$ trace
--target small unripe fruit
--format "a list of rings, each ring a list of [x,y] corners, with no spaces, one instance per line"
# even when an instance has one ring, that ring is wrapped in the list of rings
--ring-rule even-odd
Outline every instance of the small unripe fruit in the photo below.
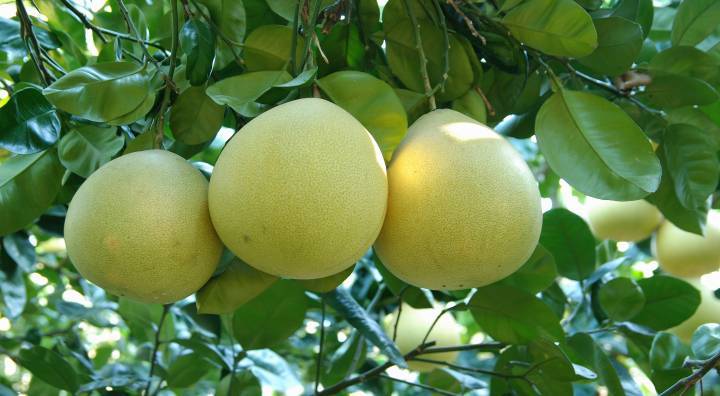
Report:
[[[453,110],[436,110],[419,118],[410,128],[405,139],[394,154],[388,173],[390,189],[386,220],[375,246],[376,253],[389,271],[406,282],[416,286],[439,290],[453,290],[484,286],[506,277],[514,272],[530,257],[538,242],[542,221],[540,195],[536,180],[522,157],[507,141],[488,127]]]
[[[81,275],[111,293],[148,303],[167,304],[181,299],[195,292],[210,278],[217,266],[222,250],[222,245],[211,224],[207,200],[208,183],[199,171],[178,155],[162,150],[147,150],[122,156],[106,164],[94,173],[84,182],[71,201],[66,218],[64,231],[68,254]]]
[[[616,201],[601,200],[588,197],[586,201],[587,215],[588,222],[595,237],[602,240],[607,239],[617,241],[637,242],[648,238],[660,224],[662,220],[662,215],[656,207],[644,200],[626,201],[622,202]]]
[[[720,266],[720,213],[712,210],[708,215],[704,237],[680,229],[668,221],[664,222],[656,234],[654,242],[654,248],[659,265],[666,272],[673,275],[683,277],[698,277],[704,274],[718,270]]]
[[[397,325],[397,330],[395,342],[402,354],[406,354],[420,346],[436,318],[441,313],[441,309],[416,309],[404,303],[400,313],[400,319]],[[434,347],[447,347],[460,345],[461,341],[460,336],[462,328],[455,320],[451,313],[447,312],[440,317],[427,338],[426,342],[435,342]],[[422,355],[418,357],[446,362],[453,362],[459,353],[455,351]],[[395,325],[398,315],[398,310],[384,318],[383,326],[387,335],[392,338],[395,333]],[[414,361],[410,360],[408,364],[409,369],[424,372],[431,371],[435,368],[442,367],[431,363]]]
[[[691,342],[692,336],[696,329],[703,324],[710,323],[716,323],[720,322],[720,299],[717,298],[712,290],[706,286],[702,285],[699,279],[685,279],[700,291],[701,295],[701,302],[694,314],[684,322],[668,331],[674,334],[687,343]]]
[[[255,118],[247,124],[230,140],[218,159],[210,181],[209,201],[212,220],[219,236],[231,251],[248,264],[266,273],[287,278],[302,279],[324,278],[338,273],[353,265],[369,248],[377,236],[382,225],[387,204],[387,180],[384,160],[376,143],[362,124],[337,105],[321,99],[307,98],[280,105]]]

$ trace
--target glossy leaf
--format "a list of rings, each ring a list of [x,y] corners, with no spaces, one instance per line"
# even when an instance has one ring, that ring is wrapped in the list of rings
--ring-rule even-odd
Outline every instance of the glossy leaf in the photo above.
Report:
[[[36,262],[36,255],[35,248],[29,238],[27,233],[23,232],[19,232],[5,236],[2,240],[2,248],[7,255],[25,272],[31,272]]]
[[[373,254],[372,258],[375,266],[381,274],[384,283],[393,294],[402,298],[404,302],[417,309],[426,308],[432,308],[432,305],[425,293],[419,288],[406,283],[391,273],[382,263],[377,255]]]
[[[407,367],[404,358],[392,340],[387,335],[379,324],[369,316],[367,312],[361,307],[345,289],[339,288],[324,295],[324,299],[330,307],[331,307],[351,325],[364,335],[366,339],[379,348],[392,362],[401,367]]]
[[[343,283],[350,275],[355,267],[354,265],[334,275],[317,279],[298,279],[297,281],[306,289],[318,293],[326,293],[331,291]]]
[[[187,57],[185,70],[187,79],[192,85],[201,85],[206,82],[212,70],[215,54],[216,37],[208,24],[201,20],[194,18],[185,22],[180,33],[180,43],[183,51]]]
[[[668,74],[655,76],[650,84],[638,96],[655,106],[669,109],[694,105],[706,105],[717,101],[720,97],[717,91],[711,85],[704,81],[694,78],[681,75]]]
[[[264,25],[252,31],[245,41],[244,48],[244,59],[248,71],[279,70],[289,69],[290,51],[292,43],[292,28],[286,26],[276,25]],[[295,49],[295,54],[296,66],[302,57],[302,53],[304,46],[304,40],[300,35],[297,40],[297,45]]]
[[[175,388],[186,388],[191,386],[197,382],[214,367],[208,361],[194,353],[188,353],[179,356],[171,362],[167,370],[167,375],[165,379],[170,387]]]
[[[697,359],[708,359],[720,352],[720,324],[716,323],[708,323],[701,326],[693,333],[691,345],[693,354]]]
[[[707,131],[688,124],[673,124],[668,127],[664,135],[663,149],[667,160],[668,169],[673,180],[676,194],[682,204],[687,208],[695,208],[704,204],[708,197],[716,188],[720,174],[720,162],[716,154],[717,146]]]
[[[48,148],[58,140],[61,128],[60,120],[54,108],[45,98],[39,89],[32,87],[28,87],[15,92],[10,99],[0,110],[0,147],[18,154],[33,154]]]
[[[699,108],[691,107],[684,107],[682,108],[673,109],[667,112],[667,119],[669,124],[687,124],[692,125],[704,131],[712,140],[715,146],[716,147],[720,147],[720,123],[715,123],[704,111]]]
[[[628,71],[636,59],[642,47],[643,39],[643,32],[640,25],[621,17],[610,17],[594,20],[594,24],[597,31],[598,46],[590,55],[577,59],[580,63],[598,73],[616,76]]]
[[[478,289],[469,302],[468,306],[475,319],[482,329],[494,339],[505,343],[526,343],[541,338],[547,338],[551,340],[557,340],[562,337],[563,331],[559,324],[558,319],[548,306],[532,294],[520,289],[510,286],[496,284],[483,287]],[[498,304],[499,300],[503,304]]]
[[[720,3],[714,0],[685,0],[679,4],[675,18],[672,27],[671,39],[673,45],[694,45],[700,42],[717,28],[720,17]]]
[[[196,301],[198,312],[205,314],[218,314],[229,313],[258,296],[275,283],[279,278],[255,269],[235,257],[223,273],[211,279],[197,292]]]
[[[694,47],[686,46],[677,46],[668,48],[656,54],[650,61],[648,65],[649,70],[655,75],[666,74],[674,74],[701,79],[711,83],[717,81],[720,74],[720,58],[702,51]]]
[[[660,332],[655,335],[649,354],[650,364],[653,370],[662,370],[682,367],[685,359],[689,353],[688,349],[677,336],[669,333]]]
[[[241,45],[245,36],[247,23],[246,10],[242,3],[235,0],[199,0],[199,3],[204,4],[210,12],[211,17],[215,24],[220,30],[223,35],[234,45]],[[249,1],[243,2],[248,3]]]
[[[553,170],[579,191],[596,198],[614,200],[630,200],[642,198],[657,189],[660,181],[661,171],[660,164],[643,132],[627,114],[616,105],[598,96],[583,92],[560,90],[549,98],[542,106],[536,118],[536,134],[539,146]]]
[[[214,102],[206,93],[204,88],[200,87],[190,87],[180,94],[171,109],[170,116],[170,128],[173,132],[173,136],[179,141],[188,145],[193,145],[200,144],[212,139],[217,133],[221,127],[224,117],[224,107]]]
[[[394,150],[406,134],[408,124],[406,113],[400,100],[390,86],[383,81],[367,73],[351,71],[341,71],[317,80],[317,84],[332,101],[350,113],[364,125],[373,136],[380,147],[386,160],[390,159]]]
[[[61,356],[55,352],[40,346],[34,346],[27,349],[22,349],[19,354],[19,363],[34,375],[53,386],[70,392],[74,392],[79,388],[77,374],[71,365]]]
[[[113,156],[121,150],[124,144],[124,139],[118,135],[115,128],[106,128],[89,125],[78,125],[61,139],[58,149],[60,161],[67,169],[85,178],[89,177],[98,168],[111,160]]]
[[[652,0],[621,0],[610,15],[614,17],[621,17],[637,23],[641,25],[643,32],[643,39],[649,35],[653,21],[654,9]]]
[[[559,274],[568,278],[576,280],[583,280],[592,274],[595,268],[595,245],[594,238],[588,226],[583,219],[563,207],[547,211],[543,216],[543,224],[540,239],[540,243],[552,254]]]
[[[503,17],[502,22],[518,40],[549,55],[575,57],[581,57],[591,54],[598,45],[598,36],[590,16],[581,6],[571,0],[529,0],[512,9]]]
[[[641,311],[630,320],[633,322],[657,330],[668,329],[681,323],[690,317],[696,310],[700,302],[700,292],[690,284],[680,279],[662,275],[656,275],[650,278],[640,279],[638,283],[642,289],[645,296],[645,305]]]
[[[69,113],[92,121],[101,122],[109,121],[125,115],[131,112],[141,105],[150,92],[150,79],[143,66],[128,62],[113,62],[93,65],[74,70],[65,75],[43,90],[44,94],[48,101],[58,108]]]
[[[22,270],[19,265],[14,268],[4,268],[0,273],[0,294],[2,294],[3,310],[4,315],[10,319],[14,319],[20,317],[26,308],[28,299],[28,295]],[[2,252],[0,252],[0,264],[3,264],[3,268],[12,266],[2,263]]]
[[[308,301],[301,286],[290,280],[282,280],[275,283],[260,294],[236,310],[233,316],[233,335],[245,350],[266,348],[284,341],[302,325],[308,305]]]
[[[633,317],[641,311],[645,303],[645,297],[642,290],[636,282],[629,278],[622,277],[618,277],[602,285],[599,290],[599,303],[605,313],[614,321],[624,321]]]
[[[523,266],[511,275],[501,281],[502,283],[522,289],[532,293],[538,293],[548,288],[555,280],[558,274],[554,257],[549,251],[540,244],[538,244],[533,253]]]
[[[282,393],[287,394],[290,389],[296,389],[302,386],[298,379],[295,369],[290,366],[286,360],[276,353],[268,349],[248,351],[246,358],[254,363],[249,369],[260,381],[263,385]]]
[[[485,103],[479,93],[472,89],[465,94],[452,102],[452,109],[464,114],[483,124],[487,123],[487,111]]]
[[[227,105],[237,112],[242,113],[248,110],[248,106],[250,106],[265,93],[270,90],[273,86],[282,84],[291,80],[292,78],[285,70],[279,71],[266,71],[246,73],[224,79],[207,88],[206,92],[209,97],[218,104],[223,105]]]
[[[268,5],[273,12],[274,12],[288,21],[292,21],[294,17],[295,12],[297,8],[298,0],[267,0]]]
[[[29,155],[18,155],[3,162],[0,166],[0,235],[10,234],[26,226],[44,212],[51,204],[60,190],[63,168],[58,159],[57,150],[49,149],[45,151]],[[42,183],[37,182],[42,179]]]
[[[589,335],[584,333],[576,333],[567,339],[567,343],[569,347],[569,354],[572,360],[579,363],[594,369],[598,376],[598,382],[608,388],[609,394],[623,396],[626,394],[619,377],[610,359],[603,348]]]

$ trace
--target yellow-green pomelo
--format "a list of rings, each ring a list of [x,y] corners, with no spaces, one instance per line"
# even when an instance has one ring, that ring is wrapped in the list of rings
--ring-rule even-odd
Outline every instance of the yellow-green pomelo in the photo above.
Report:
[[[660,267],[666,272],[676,276],[685,277],[696,277],[720,269],[720,213],[712,210],[708,216],[705,231],[705,236],[700,236],[680,229],[668,221],[663,223],[655,236],[654,249]]]
[[[347,112],[333,103],[321,99],[309,98],[294,101],[278,106],[258,116],[242,128],[227,145],[218,159],[210,182],[209,201],[212,220],[218,234],[229,249],[250,265],[262,271],[285,278],[312,279],[327,277],[342,271],[357,261],[373,243],[382,225],[387,203],[387,179],[384,161],[376,142],[364,127]]]
[[[437,317],[441,313],[441,309],[417,309],[403,303],[397,328],[395,343],[402,354],[406,354],[420,346],[428,331]],[[426,342],[435,342],[434,347],[443,347],[456,346],[461,344],[460,336],[462,329],[450,312],[443,314],[432,329]],[[458,350],[449,352],[435,353],[429,355],[419,355],[418,357],[447,362],[453,362],[459,354]],[[392,338],[395,333],[395,325],[398,315],[398,310],[384,318],[383,326],[387,335]],[[436,368],[443,367],[431,363],[414,361],[408,361],[409,369],[423,372],[430,371]]]
[[[622,202],[596,199],[588,197],[586,203],[588,223],[597,239],[634,242],[647,239],[660,224],[662,220],[662,215],[656,207],[644,200],[639,200]]]
[[[540,196],[536,180],[525,162],[510,144],[491,129],[453,110],[436,110],[419,118],[410,128],[406,137],[394,155],[388,173],[390,190],[386,220],[375,246],[376,252],[390,272],[408,283],[429,289],[450,290],[478,287],[492,283],[513,273],[529,258],[538,242],[542,220]]]
[[[699,279],[684,279],[700,290],[701,296],[701,302],[694,314],[684,322],[668,331],[674,334],[686,343],[690,343],[693,334],[698,327],[707,323],[720,323],[720,301],[709,287],[702,285]]]
[[[149,150],[124,155],[106,164],[94,173],[84,182],[71,201],[65,221],[64,232],[68,253],[74,265],[84,277],[111,293],[144,302],[165,304],[179,300],[197,291],[213,275],[222,251],[222,245],[211,224],[207,200],[208,183],[200,172],[178,155],[162,150]]]

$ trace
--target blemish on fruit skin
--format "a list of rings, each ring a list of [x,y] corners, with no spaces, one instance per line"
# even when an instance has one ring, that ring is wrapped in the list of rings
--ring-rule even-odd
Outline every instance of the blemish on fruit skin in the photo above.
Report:
[[[115,250],[119,248],[121,243],[119,239],[114,236],[110,235],[109,235],[105,237],[103,241],[105,246],[110,250]]]
[[[242,236],[244,242],[247,243],[248,243],[252,240],[250,236],[246,234],[243,234],[243,238]]]

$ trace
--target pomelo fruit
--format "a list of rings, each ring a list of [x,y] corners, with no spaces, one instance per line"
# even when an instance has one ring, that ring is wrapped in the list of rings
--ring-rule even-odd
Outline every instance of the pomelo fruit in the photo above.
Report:
[[[644,200],[626,201],[622,202],[596,199],[588,197],[585,204],[587,209],[587,218],[591,229],[596,238],[603,240],[607,239],[618,241],[636,242],[648,238],[660,224],[662,220],[662,215],[656,207]]]
[[[716,323],[720,322],[720,300],[715,296],[714,291],[701,283],[699,279],[684,279],[700,290],[701,296],[701,302],[694,314],[688,319],[679,325],[667,331],[677,336],[686,343],[690,343],[693,334],[698,327],[707,323]]]
[[[655,237],[653,245],[657,260],[661,268],[666,272],[673,275],[683,277],[698,277],[704,274],[718,270],[720,266],[720,212],[710,211],[705,229],[705,237],[685,231],[666,221],[662,224]]]

